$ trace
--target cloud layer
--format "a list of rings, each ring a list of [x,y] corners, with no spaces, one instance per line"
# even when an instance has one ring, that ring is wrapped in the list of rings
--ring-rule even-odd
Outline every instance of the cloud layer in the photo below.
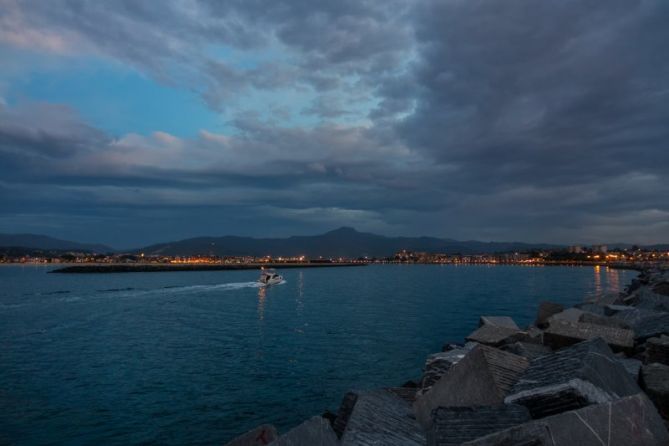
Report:
[[[227,132],[203,128],[195,137],[178,137],[168,127],[149,134],[111,135],[92,125],[71,106],[32,98],[9,104],[0,101],[0,231],[33,231],[126,245],[200,234],[280,235],[318,231],[345,224],[389,234],[427,234],[459,238],[561,242],[666,242],[669,235],[669,193],[667,136],[669,132],[669,62],[663,43],[669,40],[669,8],[664,1],[566,1],[560,2],[465,0],[410,2],[202,1],[140,2],[26,1],[0,0],[0,45],[11,54],[43,54],[67,64],[72,58],[93,57],[130,67],[157,82],[194,92],[210,110],[232,116]],[[250,96],[270,95],[280,105],[268,114],[244,105]],[[294,110],[297,98],[305,102],[296,121],[288,126],[281,116]]]

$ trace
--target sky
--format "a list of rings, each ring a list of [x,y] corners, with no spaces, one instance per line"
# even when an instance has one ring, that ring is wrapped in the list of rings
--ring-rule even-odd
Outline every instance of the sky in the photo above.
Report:
[[[344,226],[385,235],[427,235],[460,239],[562,243],[669,243],[669,3],[665,0],[386,0],[382,1],[246,0],[110,0],[0,0],[0,232],[30,232],[124,248],[202,235],[281,236],[318,233]]]

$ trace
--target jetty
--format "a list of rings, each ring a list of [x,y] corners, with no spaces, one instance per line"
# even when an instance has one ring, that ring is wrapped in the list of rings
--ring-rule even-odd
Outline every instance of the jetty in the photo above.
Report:
[[[351,391],[344,395],[337,413],[326,411],[281,434],[270,424],[262,425],[230,441],[226,446],[370,446],[374,445],[397,446],[513,446],[607,446],[618,445],[669,446],[669,269],[646,269],[622,293],[579,304],[571,308],[547,301],[538,305],[535,323],[522,328],[509,316],[482,315],[475,330],[460,344],[446,344],[441,351],[427,356],[422,376],[395,387]]]
[[[366,266],[368,263],[360,262],[305,262],[303,263],[242,263],[238,264],[216,263],[177,263],[173,264],[132,263],[110,264],[85,264],[68,266],[50,271],[50,273],[68,273],[72,274],[87,273],[118,273],[141,272],[169,272],[202,271],[241,270],[257,270],[261,268],[275,268],[279,269],[302,268],[345,267]]]

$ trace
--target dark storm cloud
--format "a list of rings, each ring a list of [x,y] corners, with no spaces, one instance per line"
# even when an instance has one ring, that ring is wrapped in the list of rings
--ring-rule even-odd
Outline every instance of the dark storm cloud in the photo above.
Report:
[[[67,107],[42,105],[27,110],[0,108],[1,194],[8,199],[1,222],[29,221],[32,214],[105,216],[117,223],[121,211],[133,216],[140,226],[155,225],[157,234],[189,236],[174,229],[188,208],[197,226],[193,233],[261,231],[269,226],[280,233],[348,224],[389,233],[425,233],[462,238],[566,242],[625,240],[643,242],[666,241],[669,231],[669,183],[666,166],[669,161],[669,58],[664,47],[669,40],[669,4],[661,0],[613,1],[456,0],[411,2],[215,1],[156,2],[0,2],[6,6],[0,16],[0,39],[12,45],[65,53],[82,51],[114,58],[166,83],[197,91],[213,109],[233,103],[252,90],[278,91],[309,88],[317,97],[302,113],[329,123],[292,129],[236,109],[232,136],[203,130],[197,138],[172,137],[167,129],[149,136],[130,134],[114,138],[92,127]],[[236,64],[210,50],[218,45],[254,56],[249,64]],[[349,124],[336,120],[358,116],[367,104],[373,104],[366,122]],[[25,200],[10,199],[19,183]],[[276,106],[271,113],[279,118],[289,112]]]

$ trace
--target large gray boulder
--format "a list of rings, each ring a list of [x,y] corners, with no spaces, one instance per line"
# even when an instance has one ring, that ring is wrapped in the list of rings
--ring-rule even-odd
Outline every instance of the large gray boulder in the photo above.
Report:
[[[553,320],[544,333],[544,343],[554,349],[557,349],[575,344],[582,341],[597,338],[601,338],[616,351],[631,351],[634,346],[634,332],[631,330],[604,326],[595,324],[580,322],[570,322],[562,320]]]
[[[457,347],[445,352],[436,353],[428,356],[424,368],[424,372],[419,385],[422,394],[427,391],[432,387],[432,385],[436,382],[454,365],[458,362],[463,359],[470,349]]]
[[[652,404],[642,392],[628,397],[556,415],[521,425],[468,442],[462,443],[463,446],[631,446],[666,446],[669,442],[669,435],[663,422]]]
[[[493,346],[498,346],[505,343],[514,342],[517,340],[517,336],[521,334],[520,330],[516,328],[511,328],[488,324],[483,325],[466,337],[467,341],[475,342],[486,345]]]
[[[540,356],[546,355],[551,353],[551,349],[545,345],[533,343],[523,342],[517,342],[505,345],[499,348],[505,351],[527,358],[528,360],[532,360]]]
[[[481,316],[479,322],[479,327],[486,325],[490,325],[518,330],[520,330],[518,326],[512,318],[507,316]]]
[[[339,442],[335,433],[332,429],[329,422],[320,416],[315,416],[299,425],[269,444],[272,446],[310,446],[314,445],[323,446],[338,446]]]
[[[651,363],[661,363],[669,366],[669,336],[661,335],[662,336],[648,339],[646,343],[646,362]]]
[[[641,370],[640,384],[654,403],[660,413],[665,419],[669,419],[669,366],[657,363],[644,365]]]
[[[461,407],[439,408],[432,412],[432,426],[427,435],[427,446],[457,446],[465,442],[530,421],[530,415],[525,407],[516,405],[500,405],[496,406]]]
[[[528,407],[533,418],[539,418],[582,407],[590,404],[605,403],[621,397],[638,393],[640,389],[603,340],[597,338],[540,357],[532,361],[527,369],[510,391],[504,402],[508,404],[520,404]]]
[[[451,368],[440,380],[435,383],[429,391],[417,397],[414,406],[416,418],[426,430],[431,426],[431,414],[433,410],[442,407],[483,406],[501,404],[509,390],[527,367],[529,362],[526,358],[479,344],[460,361]]]
[[[580,309],[576,308],[568,308],[564,310],[549,317],[547,321],[549,325],[554,321],[559,321],[578,322],[580,318],[584,313],[584,311]]]
[[[257,427],[235,438],[226,444],[225,446],[265,446],[278,438],[278,434],[276,429],[273,425],[265,424]]]
[[[400,446],[425,445],[426,440],[424,432],[413,416],[410,404],[387,390],[376,390],[372,391],[359,393],[341,439],[341,446],[368,446],[377,445]]]

